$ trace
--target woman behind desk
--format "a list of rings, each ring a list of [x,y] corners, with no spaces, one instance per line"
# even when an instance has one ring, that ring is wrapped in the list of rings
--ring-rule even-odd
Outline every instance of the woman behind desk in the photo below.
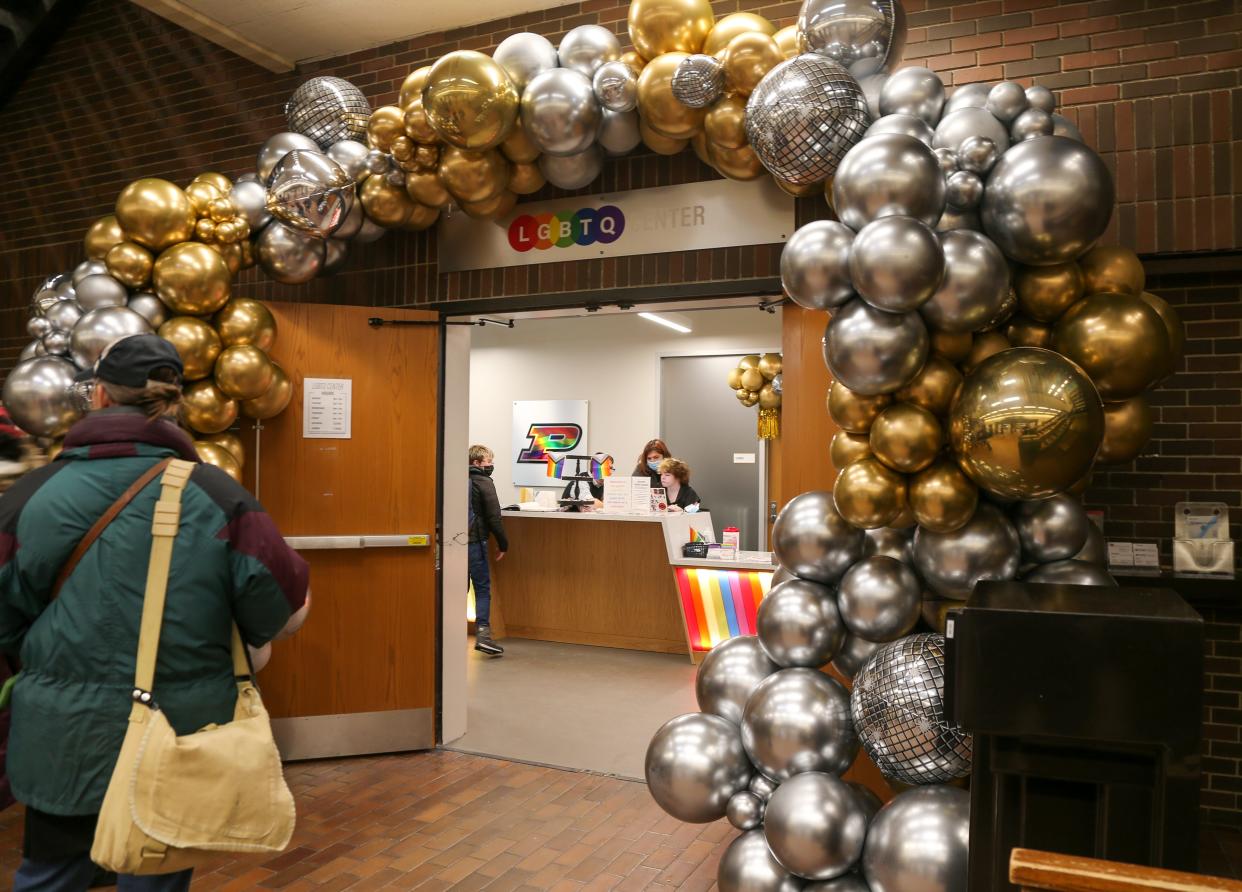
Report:
[[[684,511],[693,513],[699,510],[701,500],[697,493],[689,484],[690,470],[686,463],[676,458],[665,458],[659,465],[660,485],[665,488],[670,510]]]
[[[663,439],[656,438],[649,441],[644,448],[634,469],[631,476],[636,477],[648,476],[652,487],[662,486],[660,479],[660,463],[673,456]]]

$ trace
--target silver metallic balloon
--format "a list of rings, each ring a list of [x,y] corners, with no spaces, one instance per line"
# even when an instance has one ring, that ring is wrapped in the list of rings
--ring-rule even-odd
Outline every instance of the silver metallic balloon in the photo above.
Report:
[[[128,307],[105,307],[86,312],[72,329],[71,352],[75,364],[83,369],[93,367],[105,348],[114,342],[126,336],[151,332],[152,328],[145,318]]]
[[[906,21],[901,3],[893,0],[804,0],[796,25],[800,44],[808,51],[823,55],[844,66],[857,78],[875,74],[895,65],[900,60],[906,40]]]
[[[128,296],[128,290],[123,284],[106,272],[86,276],[77,283],[76,290],[78,304],[85,312],[106,307],[125,307]]]
[[[781,565],[799,577],[825,584],[834,584],[862,555],[865,533],[845,521],[837,511],[830,492],[816,491],[801,494],[790,500],[779,513],[772,529],[772,548]]]
[[[864,396],[894,393],[909,383],[922,368],[929,351],[929,336],[925,325],[918,313],[888,313],[874,308],[860,299],[853,299],[835,312],[826,327],[823,343],[825,362],[835,378],[848,389]]]
[[[893,641],[909,632],[919,620],[921,605],[921,586],[918,578],[911,568],[897,559],[885,556],[874,556],[861,560],[844,575],[839,587],[838,602],[841,618],[850,634],[870,641],[881,642]]]
[[[493,60],[504,69],[520,94],[534,77],[544,72],[558,67],[559,61],[556,49],[551,42],[541,35],[530,32],[520,32],[504,39],[493,53]]]
[[[941,117],[945,117],[961,108],[972,107],[984,108],[985,104],[992,85],[984,83],[971,83],[957,87],[948,98]]]
[[[701,663],[696,673],[695,690],[698,707],[705,713],[717,715],[736,724],[740,723],[746,703],[756,686],[765,678],[781,668],[769,658],[756,636],[748,635],[727,639],[711,649]]]
[[[40,340],[33,343],[33,357],[45,357],[49,355],[45,345],[41,340]]]
[[[804,886],[802,892],[872,892],[861,874],[853,872],[830,880],[811,883]]]
[[[142,316],[155,331],[169,318],[169,311],[165,304],[153,293],[143,292],[129,296],[127,307]]]
[[[274,279],[285,284],[302,284],[311,280],[320,272],[325,258],[324,240],[288,227],[278,221],[274,221],[263,229],[256,241],[256,259],[260,267]]]
[[[1028,108],[1017,116],[1012,123],[1010,133],[1014,142],[1019,142],[1039,136],[1049,136],[1054,134],[1054,123],[1050,114],[1040,109]]]
[[[71,333],[60,330],[52,330],[42,338],[42,343],[45,350],[48,355],[65,355],[70,352],[71,342]]]
[[[648,747],[645,760],[645,777],[652,796],[662,809],[679,820],[691,823],[706,823],[724,817],[729,799],[737,792],[746,789],[754,771],[742,747],[738,726],[718,716],[691,712],[671,719],[657,731]]]
[[[641,142],[638,111],[616,112],[605,109],[602,113],[597,139],[598,144],[606,152],[612,155],[624,155],[636,148]]]
[[[913,137],[930,146],[933,139],[933,130],[927,123],[920,118],[906,114],[891,114],[880,117],[872,123],[865,133],[866,137],[882,133],[902,133]]]
[[[285,105],[285,112],[289,130],[310,137],[322,150],[339,141],[351,139],[365,140],[368,121],[372,111],[364,93],[357,86],[339,77],[319,76],[305,81],[294,92]]]
[[[942,171],[946,179],[958,170],[957,157],[957,153],[953,150],[943,147],[933,149],[933,153],[936,157],[940,165]]]
[[[850,277],[859,296],[874,308],[892,313],[902,313],[916,310],[936,292],[945,273],[945,255],[935,234],[928,226],[916,219],[904,216],[886,216],[870,222],[856,234],[849,257]]]
[[[982,225],[976,210],[972,209],[966,210],[947,207],[936,227],[936,232],[947,232],[958,229],[963,229],[978,232],[982,231]]]
[[[671,82],[671,93],[681,104],[691,108],[706,108],[722,96],[725,90],[725,73],[723,63],[714,56],[699,53],[688,56],[679,62]]]
[[[928,146],[913,137],[902,134],[880,134],[861,141],[851,149],[842,161],[833,180],[833,205],[841,221],[856,231],[878,217],[894,215],[914,217],[929,226],[934,226],[945,208],[945,184],[939,161]]]
[[[805,886],[804,881],[792,875],[780,865],[770,851],[762,829],[755,829],[743,833],[732,841],[722,857],[717,868],[717,889],[721,892],[798,892]]]
[[[271,219],[271,215],[267,208],[267,190],[261,183],[253,181],[235,183],[230,192],[230,197],[237,206],[241,208],[252,232],[256,232],[266,225]],[[351,145],[360,145],[355,142]]]
[[[1116,587],[1117,583],[1104,566],[1075,560],[1064,560],[1041,565],[1026,575],[1025,582]]]
[[[880,555],[890,557],[913,567],[912,544],[914,529],[897,529],[890,526],[867,530],[863,553],[864,558]]]
[[[29,319],[26,326],[27,334],[36,339],[41,338],[55,329],[51,321],[41,316],[34,316]]]
[[[324,261],[321,271],[321,275],[331,275],[344,267],[348,257],[349,245],[348,241],[336,238],[325,239],[325,254]]]
[[[985,109],[973,106],[966,106],[945,115],[936,127],[931,145],[936,148],[942,147],[957,150],[966,139],[973,137],[982,137],[991,140],[1002,152],[1010,144],[1009,129]]]
[[[807,53],[781,63],[769,71],[752,93],[746,105],[745,125],[748,140],[764,166],[777,177],[793,184],[808,185],[823,182],[833,175],[844,156],[863,136],[871,118],[864,95],[850,74],[839,65],[822,56]]]
[[[71,390],[77,370],[71,362],[60,357],[44,356],[23,361],[10,371],[4,382],[2,394],[3,404],[13,421],[20,429],[33,436],[44,437],[61,436],[80,415]]]
[[[939,233],[945,261],[945,274],[936,293],[918,310],[931,330],[955,333],[973,332],[985,329],[1004,304],[1009,294],[1010,282],[1008,265],[997,246],[983,234],[965,229]]]
[[[923,67],[907,67],[894,72],[883,86],[880,98],[880,109],[883,114],[908,114],[922,119],[931,127],[935,127],[940,119],[945,100],[945,90],[943,82],[935,72]]]
[[[575,155],[563,156],[544,154],[539,159],[539,167],[548,183],[567,190],[575,190],[585,188],[598,177],[601,171],[603,162],[603,153],[598,145],[592,144],[585,150]]]
[[[756,630],[762,648],[772,661],[784,668],[799,667],[817,668],[830,661],[843,643],[845,632],[833,593],[827,586],[809,580],[795,579],[773,587],[757,609]]]
[[[594,94],[603,109],[616,112],[628,112],[636,109],[638,92],[637,76],[625,61],[615,60],[602,65],[596,70],[592,80]]]
[[[365,217],[360,200],[355,200],[343,220],[332,234],[332,238],[343,241],[351,239],[357,235],[362,226]]]
[[[56,286],[54,290],[57,297],[62,300],[76,300],[76,293],[74,283],[70,277],[66,275]]]
[[[863,872],[872,892],[962,892],[967,888],[970,794],[956,787],[936,785],[905,790],[884,806],[871,825],[864,849]]]
[[[355,202],[356,183],[334,160],[319,152],[295,150],[286,154],[273,168],[267,180],[267,210],[280,221],[295,229],[322,237],[330,236],[342,223]]]
[[[843,304],[854,296],[849,269],[849,253],[856,235],[850,228],[836,221],[821,220],[809,223],[797,229],[786,243],[782,251],[780,264],[782,285],[785,291],[795,303],[807,309],[824,310]]]
[[[952,173],[946,179],[946,198],[948,206],[961,210],[974,209],[981,201],[984,189],[984,183],[978,175],[968,171],[960,170]]]
[[[72,329],[84,313],[75,300],[69,300],[59,300],[45,311],[45,318],[49,320],[55,328],[68,331]]]
[[[980,503],[972,519],[958,530],[947,533],[937,533],[921,527],[915,532],[914,547],[915,566],[927,585],[941,597],[964,601],[969,597],[976,583],[982,580],[1010,580],[1016,577],[1020,563],[1020,544],[1016,530],[1004,515],[993,505]]]
[[[260,182],[257,172],[249,171],[238,176],[233,183],[256,182]]]
[[[948,612],[960,610],[963,606],[962,602],[950,599],[939,599],[929,592],[924,592],[921,611],[923,621],[934,631],[942,635],[946,634]]]
[[[369,149],[367,156],[367,169],[369,174],[374,175],[383,175],[387,173],[393,165],[392,157],[378,149]]]
[[[764,831],[769,847],[779,863],[796,875],[810,880],[825,880],[846,874],[856,865],[862,856],[868,821],[864,805],[849,784],[830,774],[819,772],[806,772],[792,777],[778,788],[768,802],[764,820]]]
[[[266,182],[277,162],[291,151],[300,150],[318,152],[320,146],[312,139],[299,133],[289,132],[282,132],[274,135],[265,142],[258,153],[256,168],[260,181]]]
[[[1071,560],[1099,565],[1103,567],[1107,567],[1107,545],[1102,532],[1093,521],[1089,526],[1085,543],[1080,551],[1073,556]]]
[[[1009,124],[1023,111],[1029,107],[1025,89],[1018,83],[1011,81],[1004,81],[995,85],[989,92],[985,107],[992,115],[1005,124]]]
[[[756,773],[749,784],[748,789],[762,801],[766,803],[778,787],[778,782],[760,773]]]
[[[882,807],[883,803],[877,794],[860,782],[848,780],[847,784],[858,798],[869,823]]]
[[[1043,86],[1034,85],[1025,89],[1025,94],[1030,108],[1041,110],[1051,115],[1056,110],[1056,101],[1052,91]]]
[[[1061,114],[1053,114],[1052,117],[1054,125],[1054,135],[1074,140],[1081,143],[1085,142],[1083,135],[1075,123]]]
[[[873,121],[882,117],[879,104],[881,91],[889,76],[887,73],[876,73],[858,79],[859,86],[863,93],[866,100],[870,116]]]
[[[771,384],[774,392],[779,395],[783,394],[783,372],[779,372],[771,379]]]
[[[595,97],[590,79],[579,72],[558,68],[540,73],[531,80],[522,95],[521,120],[528,136],[544,153],[559,156],[577,155],[585,151],[593,144],[601,115],[600,107]]]
[[[987,175],[1000,157],[1002,150],[996,142],[990,138],[979,136],[972,136],[962,140],[957,149],[957,159],[958,165],[962,170],[972,172],[982,177]],[[1008,145],[1006,136],[1006,141],[1000,145]]]
[[[326,151],[327,156],[337,163],[356,182],[360,183],[370,175],[368,161],[370,150],[365,144],[352,140],[341,140],[332,144]]]
[[[108,275],[108,268],[104,262],[96,260],[88,260],[80,263],[74,270],[71,277],[72,284],[76,288],[81,282],[85,278],[92,275]]]
[[[364,216],[363,220],[356,235],[354,236],[353,241],[360,243],[366,243],[373,242],[383,237],[388,231],[385,227],[381,226],[368,218]]]
[[[43,345],[41,340],[37,339],[27,344],[19,353],[18,360],[19,364],[38,357],[47,355],[46,349]]]
[[[857,753],[858,743],[850,716],[849,695],[841,684],[818,670],[805,668],[792,668],[779,670],[759,684],[748,701],[741,725],[742,742],[752,762],[764,774],[783,783],[793,776],[808,771],[821,771],[837,775],[850,767]]]
[[[860,671],[876,650],[883,646],[883,642],[873,642],[854,635],[847,635],[841,650],[833,660],[832,666],[845,677],[851,679]]]
[[[384,176],[388,183],[394,186],[403,187],[406,181],[406,172],[402,169],[395,167],[388,171]]]
[[[1115,195],[1112,177],[1100,157],[1088,147],[1065,137],[1050,136],[1029,139],[1013,147],[1001,157],[989,176],[980,215],[986,232],[1010,259],[1029,265],[1047,265],[1067,262],[1080,256],[1105,232],[1112,213]]]
[[[726,817],[731,825],[740,830],[745,831],[753,829],[762,825],[766,808],[765,802],[756,795],[748,790],[736,792],[729,800],[726,807]]]
[[[773,587],[785,581],[798,578],[783,566],[777,565],[773,572],[770,586]]]
[[[885,776],[909,784],[938,783],[969,775],[972,761],[972,736],[949,721],[944,708],[945,637],[934,633],[922,633],[902,638],[879,649],[854,679],[851,700],[852,716],[863,747]]]
[[[1013,522],[1022,545],[1024,561],[1043,563],[1072,559],[1084,546],[1092,523],[1080,502],[1073,496],[1062,494],[1047,499],[1019,504],[1013,515]]]
[[[594,24],[587,24],[574,27],[563,37],[557,50],[560,66],[578,72],[591,79],[597,70],[606,63],[619,60],[622,53],[621,43],[612,31],[600,25]]]

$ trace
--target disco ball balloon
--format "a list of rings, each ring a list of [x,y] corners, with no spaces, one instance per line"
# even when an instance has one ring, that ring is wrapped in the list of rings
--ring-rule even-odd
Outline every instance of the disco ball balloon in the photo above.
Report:
[[[33,436],[44,437],[56,437],[62,435],[81,416],[71,390],[77,370],[71,361],[58,357],[44,356],[23,361],[10,371],[4,382],[2,396],[3,404],[13,421],[20,429]]]
[[[864,848],[863,871],[871,892],[961,892],[967,888],[970,797],[969,792],[950,786],[935,785],[915,788],[900,793],[882,808],[871,824]]]
[[[1081,503],[1072,496],[1061,494],[1045,500],[1021,503],[1014,511],[1013,522],[1022,545],[1024,560],[1042,563],[1072,559],[1084,546],[1092,524]]]
[[[602,108],[616,112],[628,112],[637,109],[638,91],[638,79],[632,68],[625,61],[615,60],[604,64],[596,70],[592,80],[593,91]]]
[[[845,874],[861,859],[869,819],[863,801],[847,783],[830,774],[819,772],[808,772],[796,775],[781,785],[773,794],[767,805],[764,818],[764,834],[770,848],[779,863],[796,875],[810,880],[826,880]]]
[[[933,632],[909,636],[886,645],[877,651],[854,679],[851,697],[851,712],[862,746],[885,776],[912,785],[939,783],[969,775],[972,761],[972,739],[970,734],[950,722],[944,711],[944,637]]]
[[[840,222],[823,220],[809,223],[797,229],[785,244],[781,256],[781,279],[784,290],[796,304],[807,309],[824,310],[841,305],[854,296],[849,267],[850,250],[855,237],[854,232]]]
[[[339,77],[322,76],[309,79],[297,88],[285,105],[285,112],[289,131],[309,137],[322,149],[326,150],[334,143],[343,140],[365,141],[367,125],[372,110],[363,92],[353,84]]]
[[[652,796],[662,809],[679,820],[691,823],[707,823],[725,816],[728,801],[737,792],[747,789],[753,770],[739,737],[738,726],[718,716],[691,713],[679,716],[666,723],[657,731],[648,748],[645,760],[645,777]]]
[[[992,241],[981,233],[965,230],[955,230],[939,234],[944,259],[944,276],[934,294],[918,310],[930,330],[952,333],[975,332],[988,327],[1010,294],[1010,278],[1008,265],[1002,253]]]
[[[585,151],[593,144],[600,119],[600,106],[595,97],[591,80],[579,72],[556,68],[541,73],[532,79],[522,94],[521,109],[521,121],[528,137],[544,153],[560,156],[577,155]]]
[[[836,510],[831,493],[816,491],[801,494],[788,502],[778,515],[772,529],[773,549],[780,564],[799,577],[828,585],[836,582],[862,555],[865,534],[845,521]]]
[[[762,829],[754,829],[743,833],[732,841],[722,857],[717,870],[717,887],[720,892],[800,892],[804,886],[804,881],[794,876],[779,864],[771,852]]]
[[[725,70],[722,62],[714,56],[702,54],[695,54],[682,59],[678,64],[671,83],[672,94],[682,104],[691,108],[704,108],[710,105],[723,95],[725,86]]]
[[[741,726],[742,742],[751,761],[764,775],[782,782],[805,771],[820,771],[839,775],[850,767],[857,753],[858,743],[850,715],[849,695],[841,684],[818,670],[805,668],[781,669],[762,681],[752,694],[745,709]]]
[[[321,237],[328,237],[344,222],[356,200],[356,182],[334,161],[323,153],[295,150],[288,153],[275,164],[267,180],[267,210],[280,221],[295,229]]]
[[[929,147],[916,138],[901,133],[885,133],[863,139],[846,154],[836,172],[832,185],[833,205],[841,221],[856,231],[878,217],[894,215],[911,216],[929,226],[935,226],[945,209],[945,183],[938,159]]]
[[[152,330],[148,321],[136,312],[126,307],[103,307],[84,314],[73,327],[71,339],[71,352],[74,361],[79,368],[92,368],[98,360],[104,349],[117,340],[130,335],[148,333]]]
[[[780,179],[798,186],[823,182],[833,175],[844,156],[863,136],[870,122],[870,114],[862,91],[847,71],[821,55],[805,54],[779,64],[768,73],[752,93],[746,105],[745,126],[748,140],[764,166]]]
[[[558,57],[555,47],[544,36],[531,32],[519,32],[504,39],[493,53],[493,60],[503,68],[518,91],[523,91],[528,83],[536,76],[558,66]]]
[[[839,586],[838,603],[841,618],[851,635],[871,641],[893,641],[908,633],[919,620],[921,605],[921,587],[918,577],[908,565],[888,556],[874,556],[863,559],[846,573]]]
[[[848,679],[853,679],[877,650],[885,644],[881,642],[873,642],[854,635],[847,635],[840,651],[834,659],[831,666]]]
[[[796,25],[800,45],[808,51],[820,54],[846,67],[854,77],[861,78],[883,71],[895,65],[900,60],[906,39],[906,24],[904,12],[899,0],[804,0]]]
[[[730,799],[726,807],[726,817],[731,825],[740,830],[745,831],[759,827],[763,822],[766,806],[765,802],[758,796],[747,789],[734,794]]]
[[[979,504],[972,519],[964,525],[950,532],[938,533],[921,526],[915,533],[914,546],[915,565],[926,584],[940,597],[966,601],[978,582],[984,580],[1008,580],[1016,578],[1020,562],[1020,545],[1018,536],[1012,525],[998,509],[989,504]]]
[[[563,37],[557,51],[559,62],[562,67],[579,72],[591,79],[598,69],[603,65],[620,59],[622,52],[620,42],[614,33],[601,25],[587,24],[573,28]]]
[[[936,73],[924,67],[907,67],[895,72],[883,85],[880,95],[880,109],[883,115],[905,114],[920,118],[933,128],[940,119],[945,100],[944,84]]]
[[[1076,560],[1064,560],[1040,565],[1025,576],[1025,581],[1033,583],[1061,584],[1117,587],[1118,583],[1102,565]]]
[[[845,630],[832,591],[825,585],[808,580],[795,579],[773,587],[758,608],[756,622],[758,637],[765,653],[779,666],[816,668],[829,662],[844,640]]]
[[[736,724],[740,724],[746,703],[754,689],[762,680],[781,668],[769,658],[755,635],[732,637],[710,649],[696,672],[695,690],[698,706],[704,713],[715,714]]]
[[[824,359],[833,376],[850,391],[867,397],[894,393],[909,383],[921,371],[929,351],[929,336],[925,325],[918,313],[891,313],[876,309],[862,300],[853,299],[833,314],[826,327],[823,342]]]

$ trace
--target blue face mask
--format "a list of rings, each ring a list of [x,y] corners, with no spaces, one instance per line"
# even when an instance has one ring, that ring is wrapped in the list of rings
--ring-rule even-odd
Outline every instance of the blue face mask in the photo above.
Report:
[[[647,466],[651,471],[655,472],[659,470],[660,461],[647,461]]]

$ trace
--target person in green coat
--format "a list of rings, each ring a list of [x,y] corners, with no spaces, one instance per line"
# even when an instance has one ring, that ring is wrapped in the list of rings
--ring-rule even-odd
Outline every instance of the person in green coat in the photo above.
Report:
[[[81,539],[121,494],[153,465],[168,457],[199,461],[191,438],[176,423],[183,365],[173,345],[154,335],[134,335],[113,343],[86,377],[93,378],[92,411],[69,430],[56,461],[23,477],[0,498],[0,648],[21,662],[12,693],[7,769],[14,796],[27,807],[23,859],[14,881],[14,890],[86,890],[95,872],[89,856],[96,820],[127,726],[151,539],[152,513],[161,488],[157,478],[145,486],[102,532],[52,598],[58,575]],[[233,623],[252,649],[295,630],[309,610],[308,566],[285,542],[260,504],[221,470],[199,462],[184,489],[179,530],[174,545],[154,687],[160,706],[179,735],[231,721],[236,697],[230,646]],[[118,878],[121,890],[181,890],[189,887],[190,871],[174,874]]]

